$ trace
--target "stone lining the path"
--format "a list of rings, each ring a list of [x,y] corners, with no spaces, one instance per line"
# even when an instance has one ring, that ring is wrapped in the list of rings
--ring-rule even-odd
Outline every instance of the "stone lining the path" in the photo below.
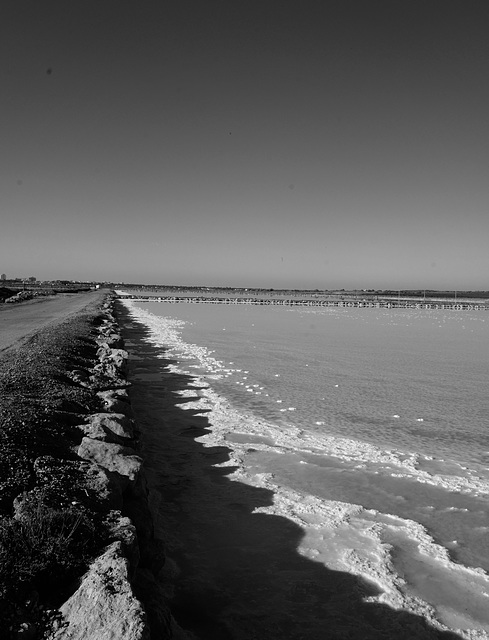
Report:
[[[123,341],[110,305],[106,305],[104,319],[99,331],[97,356],[98,361],[91,372],[73,371],[70,376],[93,388],[98,388],[97,394],[103,411],[88,415],[83,424],[76,426],[84,434],[76,453],[85,462],[87,474],[100,498],[100,503],[112,507],[109,516],[114,540],[95,561],[81,581],[79,588],[60,608],[63,618],[63,626],[52,636],[52,640],[149,640],[154,637],[163,640],[173,638],[171,613],[162,600],[155,601],[143,607],[134,591],[158,593],[160,589],[155,579],[164,562],[163,542],[154,539],[153,522],[147,499],[148,493],[141,458],[137,452],[137,432],[128,395],[126,378],[128,354],[123,348]],[[159,558],[147,552],[150,547],[160,549]],[[123,512],[132,514],[129,519]]]
[[[126,378],[128,357],[112,308],[112,299],[107,299],[78,315],[41,330],[0,360],[0,516],[9,524],[21,523],[33,513],[31,508],[44,505],[58,511],[79,509],[90,516],[104,534],[104,545],[84,575],[70,586],[63,604],[61,593],[49,595],[59,609],[52,609],[41,585],[23,602],[0,601],[0,635],[7,633],[6,639],[85,640],[165,640],[187,637],[173,620],[161,586],[155,579],[165,562],[164,543],[155,537],[142,458],[138,452],[138,432],[127,391],[129,384]]]

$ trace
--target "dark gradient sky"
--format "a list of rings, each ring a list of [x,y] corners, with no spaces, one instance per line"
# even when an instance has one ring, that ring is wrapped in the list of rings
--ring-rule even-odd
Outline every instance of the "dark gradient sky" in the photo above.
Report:
[[[465,0],[308,1],[230,0],[10,2],[3,0],[0,10],[1,151],[0,182],[0,271],[11,276],[239,286],[326,288],[415,288],[489,289],[489,2]]]

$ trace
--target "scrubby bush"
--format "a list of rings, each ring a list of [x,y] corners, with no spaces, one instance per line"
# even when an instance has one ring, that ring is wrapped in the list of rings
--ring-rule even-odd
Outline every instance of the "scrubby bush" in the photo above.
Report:
[[[96,526],[94,519],[77,505],[67,508],[53,508],[41,500],[25,499],[16,518],[0,517],[0,638],[8,640],[18,637],[17,631],[37,629],[37,637],[47,637],[51,628],[57,617],[56,607],[67,597],[70,588],[75,587],[74,579],[80,576],[101,547],[103,536]]]
[[[101,534],[97,532],[95,523],[81,510],[74,507],[69,509],[55,509],[40,503],[23,511],[20,520],[6,517],[0,518],[0,599],[17,600],[33,589],[42,592],[59,591],[77,576],[81,574],[101,544]]]

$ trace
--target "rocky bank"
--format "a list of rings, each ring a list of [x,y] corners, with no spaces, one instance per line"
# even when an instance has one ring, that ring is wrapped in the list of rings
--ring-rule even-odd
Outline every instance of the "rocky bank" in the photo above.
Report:
[[[144,640],[186,637],[173,620],[157,578],[165,559],[162,541],[155,538],[142,459],[138,453],[138,431],[129,401],[126,371],[128,357],[112,309],[112,300],[108,297],[69,320],[39,332],[21,346],[0,358],[0,637],[5,638],[43,638],[53,640]]]

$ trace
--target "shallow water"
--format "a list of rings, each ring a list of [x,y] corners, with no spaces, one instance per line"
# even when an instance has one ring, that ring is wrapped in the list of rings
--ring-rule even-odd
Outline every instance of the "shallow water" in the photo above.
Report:
[[[367,577],[382,586],[394,605],[423,610],[422,601],[429,605],[432,617],[449,628],[478,631],[478,637],[486,637],[489,621],[485,612],[489,594],[489,557],[487,499],[489,492],[489,473],[486,466],[489,454],[488,399],[489,317],[483,312],[461,311],[297,308],[149,303],[129,303],[138,319],[150,326],[154,342],[168,346],[179,367],[211,385],[205,395],[216,405],[224,399],[243,418],[240,428],[226,428],[225,410],[212,435],[235,448],[243,476],[255,484],[263,479],[278,492],[276,508],[280,513],[293,512],[303,522],[305,534],[301,552],[327,565]],[[331,529],[328,518],[334,520],[335,534],[317,534],[319,525]],[[300,502],[311,499],[316,506],[305,515]]]

